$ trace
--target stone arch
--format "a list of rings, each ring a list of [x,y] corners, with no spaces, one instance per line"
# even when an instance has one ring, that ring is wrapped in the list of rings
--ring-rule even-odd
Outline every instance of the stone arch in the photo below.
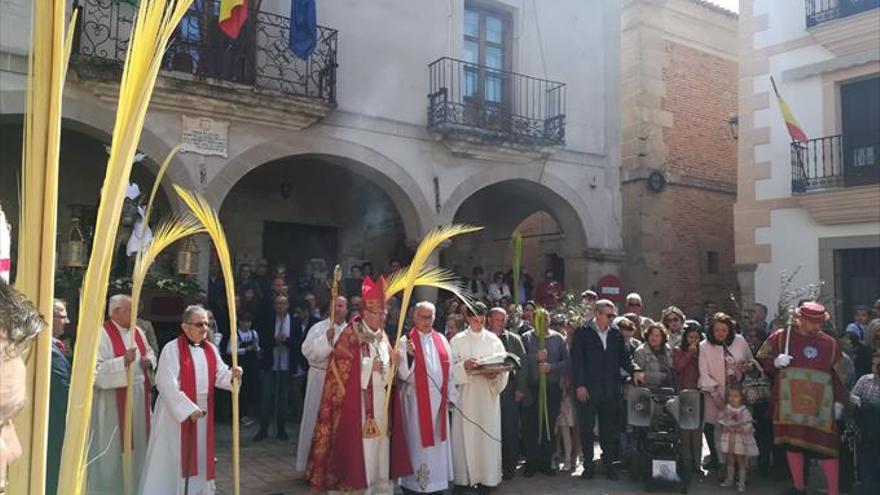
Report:
[[[570,185],[558,177],[546,171],[527,166],[504,166],[503,168],[486,170],[473,175],[460,183],[445,202],[439,216],[439,223],[443,224],[452,223],[463,204],[480,191],[490,187],[507,183],[519,185],[523,189],[533,188],[535,193],[540,194],[544,208],[556,221],[566,233],[566,250],[584,252],[588,246],[587,234],[593,221],[583,197]]]
[[[107,143],[111,140],[115,119],[114,109],[78,97],[65,97],[62,106],[62,127],[76,131]],[[155,174],[173,147],[167,143],[145,124],[138,149],[146,154],[144,162],[147,168]],[[177,211],[184,207],[171,185],[173,183],[188,189],[195,189],[195,185],[180,158],[175,156],[166,173],[167,179],[162,182],[162,190],[168,198],[172,208]],[[0,119],[4,120],[20,118],[24,114],[26,94],[24,91],[0,91]]]
[[[408,241],[416,241],[434,226],[435,215],[417,182],[402,166],[383,155],[365,146],[345,140],[307,134],[298,134],[282,141],[275,140],[265,141],[250,147],[226,162],[220,171],[208,184],[207,199],[218,208],[237,182],[250,172],[261,166],[278,160],[300,156],[311,156],[327,160],[371,181],[388,194],[401,217]]]

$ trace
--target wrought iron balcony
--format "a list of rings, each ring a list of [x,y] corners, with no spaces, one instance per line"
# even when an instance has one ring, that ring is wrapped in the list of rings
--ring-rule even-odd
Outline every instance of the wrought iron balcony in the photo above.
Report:
[[[288,48],[290,25],[289,17],[252,9],[238,39],[233,40],[225,36],[218,28],[219,1],[210,2],[197,0],[182,20],[163,60],[163,70],[179,73],[190,74],[200,79],[230,82],[281,93],[285,95],[318,99],[334,106],[336,100],[337,30],[318,26],[316,49],[307,60],[297,58]],[[137,7],[120,0],[77,0],[74,6],[80,8],[75,50],[78,63],[103,64],[120,67],[124,60]]]
[[[880,7],[880,0],[805,0],[806,12],[806,24],[807,28],[813,27],[822,23],[860,13],[871,9]]]
[[[831,190],[839,188],[880,183],[880,140],[876,136],[872,137],[854,135],[835,135],[810,140],[805,144],[798,142],[791,142],[792,194],[800,194]]]
[[[564,144],[565,132],[565,84],[524,75],[490,68],[443,56],[429,65],[428,124],[429,129],[443,135],[477,140],[488,144],[508,144],[531,147],[557,146]]]

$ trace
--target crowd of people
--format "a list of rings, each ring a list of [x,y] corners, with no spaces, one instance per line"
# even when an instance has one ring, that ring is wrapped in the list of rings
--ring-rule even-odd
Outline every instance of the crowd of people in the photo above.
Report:
[[[478,266],[467,284],[477,301],[468,305],[452,297],[437,305],[424,300],[408,308],[403,338],[395,345],[400,299],[384,297],[385,276],[376,276],[369,263],[352,268],[332,301],[331,281],[317,270],[306,269],[302,278],[288,277],[286,267],[240,265],[236,285],[239,368],[231,368],[223,279],[212,272],[205,306],[190,306],[181,317],[181,335],[158,350],[154,337],[139,324],[131,338],[131,301],[125,294],[111,297],[98,355],[90,458],[101,456],[102,462],[89,463],[88,493],[117,493],[121,485],[123,404],[127,370],[134,369],[132,459],[139,493],[173,493],[174,487],[213,493],[213,424],[228,418],[228,400],[214,399],[240,378],[239,409],[243,425],[259,424],[251,441],[288,440],[287,425],[299,424],[293,470],[317,491],[370,490],[374,493],[391,493],[396,482],[404,493],[488,493],[514,477],[553,476],[581,469],[581,478],[590,479],[601,473],[611,481],[634,468],[635,436],[626,419],[626,399],[637,387],[701,392],[701,429],[680,431],[680,476],[745,491],[751,464],[763,476],[791,478],[791,494],[804,494],[811,460],[820,465],[830,495],[843,492],[880,493],[880,303],[855,308],[853,321],[839,334],[830,329],[826,309],[816,301],[801,301],[791,319],[768,321],[768,309],[759,303],[738,321],[706,302],[703,316],[689,320],[680,307],[668,306],[654,320],[644,314],[638,293],[626,295],[622,308],[588,290],[580,295],[578,316],[560,306],[566,291],[550,269],[538,285],[523,276],[518,290],[512,292],[510,275],[497,271],[487,285]],[[52,415],[63,417],[66,398],[55,382],[69,375],[69,351],[61,340],[67,320],[64,301],[57,301],[53,317],[53,360]],[[536,310],[550,315],[546,332],[536,330]],[[57,457],[48,464],[50,489],[57,481]],[[60,441],[57,428],[49,436],[49,443]],[[392,260],[385,273],[401,268]]]

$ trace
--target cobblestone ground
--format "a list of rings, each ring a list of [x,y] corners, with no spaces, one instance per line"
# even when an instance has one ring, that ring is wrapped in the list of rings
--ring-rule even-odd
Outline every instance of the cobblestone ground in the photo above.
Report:
[[[296,447],[296,428],[288,428],[291,441],[283,442],[271,438],[255,444],[250,440],[256,432],[256,426],[241,427],[241,495],[279,495],[308,494],[309,490],[304,482],[294,478],[293,464]],[[538,475],[528,480],[519,475],[513,481],[506,481],[492,493],[500,495],[557,495],[577,493],[588,494],[609,494],[620,495],[644,493],[643,485],[630,482],[623,475],[620,481],[612,482],[605,479],[600,472],[594,480],[584,481],[579,479],[579,470],[572,473],[559,473],[553,478]],[[227,425],[216,425],[216,443],[218,462],[217,477],[218,493],[225,495],[232,495],[231,464],[231,427]],[[748,493],[758,495],[776,495],[787,486],[783,483],[767,480],[754,475],[754,479],[749,484]],[[720,488],[714,479],[701,484],[692,484],[689,495],[736,495],[734,488]],[[811,478],[821,478],[817,475]]]

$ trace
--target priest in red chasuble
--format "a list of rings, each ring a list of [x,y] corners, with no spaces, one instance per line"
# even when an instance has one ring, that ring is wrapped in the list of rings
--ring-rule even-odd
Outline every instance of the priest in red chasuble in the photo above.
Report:
[[[393,480],[411,473],[397,397],[392,397],[388,434],[382,436],[381,429],[386,424],[385,409],[385,390],[391,378],[392,358],[396,359],[384,330],[386,316],[385,297],[385,278],[374,281],[366,276],[362,285],[363,309],[344,329],[330,355],[323,392],[306,472],[306,478],[313,489],[321,491],[353,491],[376,494],[393,494]]]
[[[846,373],[838,342],[820,330],[829,317],[823,305],[813,302],[805,302],[795,310],[795,318],[790,327],[778,330],[767,339],[757,354],[765,370],[775,376],[772,401],[774,434],[775,443],[786,446],[786,456],[791,471],[794,488],[793,494],[805,494],[805,453],[818,460],[827,480],[829,495],[838,495],[839,462],[837,457],[840,447],[835,419],[841,416],[848,395],[841,377]]]

